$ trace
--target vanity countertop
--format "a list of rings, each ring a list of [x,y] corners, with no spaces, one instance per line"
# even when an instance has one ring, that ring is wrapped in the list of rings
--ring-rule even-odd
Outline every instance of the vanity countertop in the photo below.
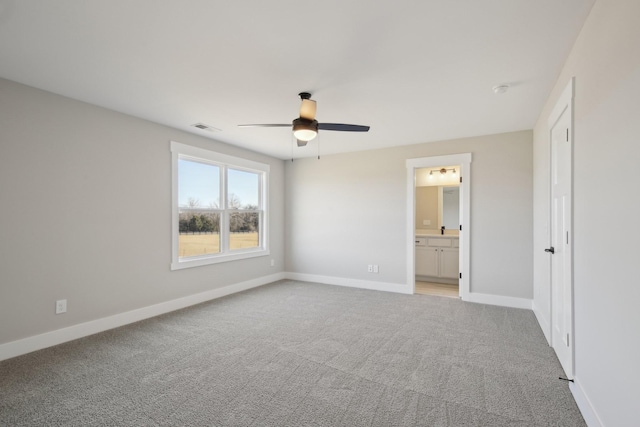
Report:
[[[443,235],[437,230],[416,230],[415,235],[417,237],[431,237],[454,238],[459,238],[459,230],[445,230],[445,234]]]

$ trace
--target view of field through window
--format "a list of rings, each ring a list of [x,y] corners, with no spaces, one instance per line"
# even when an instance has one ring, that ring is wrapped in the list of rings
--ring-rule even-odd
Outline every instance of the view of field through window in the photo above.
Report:
[[[178,165],[178,202],[179,224],[178,255],[181,258],[216,254],[222,252],[224,238],[228,235],[228,250],[234,250],[259,247],[260,243],[260,232],[259,228],[261,216],[259,195],[260,177],[258,173],[230,168],[223,169],[218,165],[190,160],[180,159]],[[226,193],[221,190],[221,175],[226,171]],[[221,194],[226,194],[226,200],[221,200]]]

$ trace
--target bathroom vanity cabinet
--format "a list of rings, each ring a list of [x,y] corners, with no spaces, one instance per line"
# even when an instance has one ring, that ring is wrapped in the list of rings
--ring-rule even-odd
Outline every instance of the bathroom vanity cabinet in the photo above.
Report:
[[[459,236],[435,235],[416,235],[415,242],[415,272],[416,276],[424,276],[432,278],[458,279],[459,275]]]

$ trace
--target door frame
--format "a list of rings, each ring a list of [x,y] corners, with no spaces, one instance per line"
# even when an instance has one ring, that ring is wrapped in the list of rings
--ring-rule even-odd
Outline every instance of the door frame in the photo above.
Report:
[[[462,227],[459,237],[459,261],[461,277],[459,281],[460,298],[465,301],[469,295],[471,287],[470,274],[470,205],[471,169],[472,153],[467,153],[449,155],[406,159],[407,175],[407,206],[406,213],[407,222],[406,226],[407,280],[411,293],[415,293],[415,175],[417,169],[449,165],[459,165],[462,179],[460,186],[460,223]]]
[[[574,265],[573,236],[574,208],[573,204],[574,182],[573,174],[574,146],[574,113],[573,106],[575,86],[575,77],[572,77],[560,96],[548,119],[549,169],[549,183],[548,240],[550,248],[553,242],[553,195],[552,191],[553,181],[553,154],[552,131],[555,125],[565,111],[569,118],[568,136],[570,149],[569,174],[569,222],[568,226],[570,251],[569,256],[569,281],[570,293],[569,304],[570,316],[569,335],[570,365],[565,373],[568,378],[573,378],[575,362],[574,315],[574,292],[573,273]],[[549,341],[552,349],[554,345],[554,320],[553,316],[554,310],[554,286],[552,264],[552,254],[548,257],[549,285]]]

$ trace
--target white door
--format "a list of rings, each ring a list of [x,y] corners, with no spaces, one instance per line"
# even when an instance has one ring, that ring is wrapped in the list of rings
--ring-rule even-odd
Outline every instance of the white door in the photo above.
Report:
[[[550,137],[551,141],[551,248],[547,249],[551,258],[551,303],[552,345],[568,378],[573,378],[573,340],[572,309],[573,305],[572,290],[572,189],[572,136],[571,111],[568,105],[563,111],[551,129]]]

